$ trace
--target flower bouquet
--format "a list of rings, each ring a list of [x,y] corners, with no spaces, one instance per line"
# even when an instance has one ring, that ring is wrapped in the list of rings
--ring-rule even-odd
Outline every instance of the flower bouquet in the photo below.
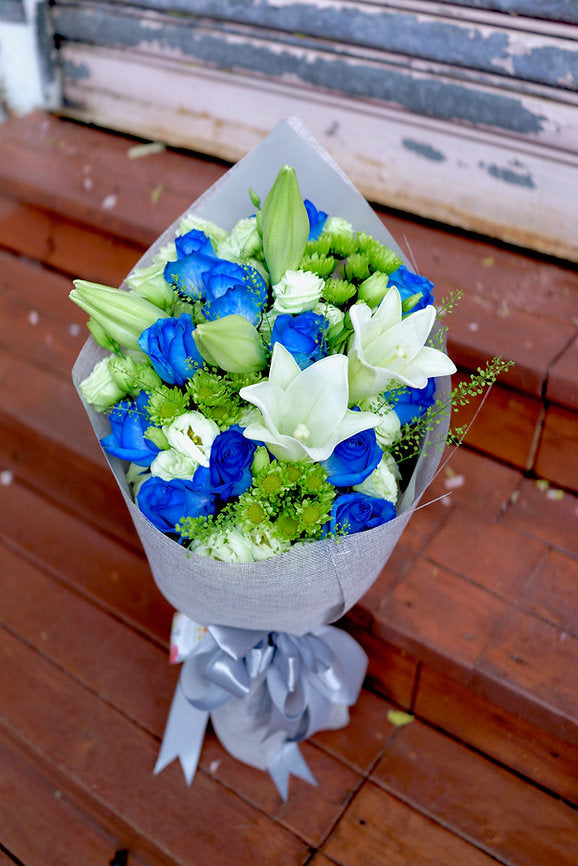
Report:
[[[71,298],[88,313],[91,336],[77,360],[72,376],[129,508],[159,588],[178,611],[174,654],[184,662],[155,771],[179,756],[188,781],[192,781],[208,717],[231,755],[270,772],[285,799],[290,772],[314,782],[296,744],[318,730],[345,725],[367,668],[364,652],[346,632],[330,626],[358,601],[377,578],[436,469],[448,430],[449,376],[456,369],[444,351],[444,339],[428,280],[411,272],[392,238],[360,194],[296,119],[281,122],[261,145],[233,168],[156,241],[118,290],[77,280]],[[183,633],[201,634],[185,647]]]

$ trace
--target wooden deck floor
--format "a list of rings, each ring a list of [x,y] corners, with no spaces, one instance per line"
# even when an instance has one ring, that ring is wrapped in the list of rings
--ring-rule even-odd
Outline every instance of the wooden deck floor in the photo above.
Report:
[[[0,125],[0,653],[0,864],[35,866],[258,864],[473,866],[490,863],[569,866],[578,862],[577,525],[578,508],[576,323],[578,275],[560,264],[383,213],[389,228],[443,293],[460,284],[466,296],[453,322],[450,350],[464,370],[497,352],[517,360],[515,371],[492,392],[467,441],[436,479],[426,501],[452,489],[450,504],[433,504],[416,513],[380,579],[343,624],[362,642],[370,656],[369,678],[347,729],[315,736],[302,750],[320,786],[292,779],[288,804],[283,804],[268,777],[232,760],[210,732],[205,739],[199,772],[189,789],[175,763],[156,777],[151,774],[178,672],[166,662],[172,609],[157,591],[135,533],[70,381],[70,368],[85,338],[84,315],[66,299],[73,275],[118,285],[151,240],[226,170],[217,162],[169,152],[129,161],[129,139],[36,114]],[[389,708],[409,709],[415,720],[401,728],[387,720]]]

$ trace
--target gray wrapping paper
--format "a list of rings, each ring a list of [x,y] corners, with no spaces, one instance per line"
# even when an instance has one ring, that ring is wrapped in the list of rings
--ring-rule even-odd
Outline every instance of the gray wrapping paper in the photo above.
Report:
[[[246,564],[221,563],[189,552],[156,529],[133,504],[121,461],[105,455],[120,487],[146,553],[158,588],[172,605],[200,624],[211,624],[303,634],[340,618],[361,598],[377,578],[438,466],[449,418],[425,438],[424,449],[398,505],[398,517],[385,525],[335,541],[327,540],[296,547],[269,560]],[[228,230],[252,210],[247,190],[252,186],[263,198],[284,162],[295,167],[303,197],[311,199],[319,208],[350,221],[357,231],[364,230],[399,252],[398,246],[373,211],[324,149],[315,141],[297,119],[283,120],[259,146],[236,165],[187,210]],[[90,338],[82,350],[73,369],[73,380],[76,386],[89,375],[97,361],[107,354]],[[151,265],[154,252],[178,234],[179,218],[148,250],[136,267]],[[108,420],[84,404],[98,439],[110,433]],[[448,394],[449,377],[438,380],[438,397]]]

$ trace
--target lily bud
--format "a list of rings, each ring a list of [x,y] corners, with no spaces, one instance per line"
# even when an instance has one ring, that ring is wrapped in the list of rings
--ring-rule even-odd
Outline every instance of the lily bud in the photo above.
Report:
[[[120,345],[115,340],[111,339],[101,326],[92,316],[87,323],[87,327],[89,331],[98,345],[107,350],[119,354],[120,352]]]
[[[243,316],[235,314],[197,325],[193,335],[198,350],[206,362],[210,365],[219,367],[227,372],[238,373],[258,372],[266,367],[267,359],[264,345],[256,328]]]
[[[138,349],[138,339],[141,333],[161,318],[169,318],[169,315],[147,300],[131,292],[127,292],[87,281],[75,280],[75,289],[70,294],[70,299],[88,313],[98,324],[110,339],[127,348]]]
[[[388,276],[380,272],[376,272],[362,282],[358,289],[358,299],[363,301],[371,308],[378,306],[388,290]]]
[[[283,165],[265,200],[261,213],[264,253],[272,284],[276,284],[287,270],[297,270],[303,257],[309,233],[309,219],[301,196],[295,171],[291,166]]]

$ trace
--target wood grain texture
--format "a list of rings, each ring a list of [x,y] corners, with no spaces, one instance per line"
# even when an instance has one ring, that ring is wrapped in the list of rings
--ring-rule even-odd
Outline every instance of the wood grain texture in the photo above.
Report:
[[[411,806],[437,818],[442,823],[502,862],[525,866],[554,863],[572,865],[575,861],[578,836],[578,818],[574,810],[537,789],[530,788],[516,776],[498,766],[494,766],[463,746],[431,729],[416,722],[400,730],[391,749],[382,758],[373,775],[376,782]],[[529,821],[534,826],[531,840],[526,830]]]

